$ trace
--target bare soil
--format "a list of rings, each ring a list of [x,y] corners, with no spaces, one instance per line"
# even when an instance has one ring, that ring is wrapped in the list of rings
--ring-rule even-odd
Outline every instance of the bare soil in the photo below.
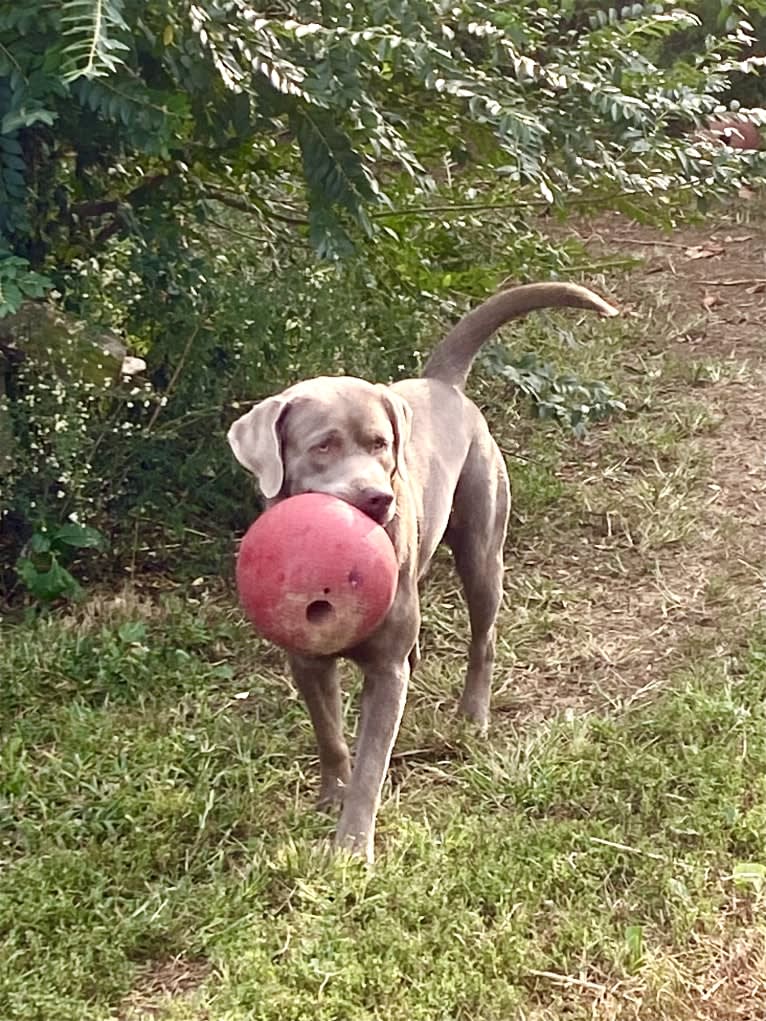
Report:
[[[571,225],[599,265],[606,259],[638,255],[644,262],[607,291],[636,329],[625,355],[636,376],[636,397],[648,392],[653,407],[640,409],[622,432],[613,426],[595,430],[568,455],[559,472],[578,499],[570,527],[550,530],[545,540],[508,554],[524,565],[523,573],[509,563],[508,600],[510,614],[518,613],[532,571],[547,579],[550,597],[548,633],[526,645],[504,680],[499,676],[496,709],[523,718],[539,718],[568,709],[578,711],[606,703],[630,704],[665,684],[680,665],[735,654],[766,602],[766,224],[729,222],[666,233],[612,215]]]

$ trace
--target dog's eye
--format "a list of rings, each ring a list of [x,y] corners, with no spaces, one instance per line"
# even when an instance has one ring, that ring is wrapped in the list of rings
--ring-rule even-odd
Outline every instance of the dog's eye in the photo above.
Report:
[[[374,451],[380,451],[388,448],[388,441],[382,436],[375,436],[372,441],[372,447]]]
[[[311,453],[321,455],[325,455],[339,448],[341,444],[340,438],[337,434],[331,433],[314,443],[311,447]]]

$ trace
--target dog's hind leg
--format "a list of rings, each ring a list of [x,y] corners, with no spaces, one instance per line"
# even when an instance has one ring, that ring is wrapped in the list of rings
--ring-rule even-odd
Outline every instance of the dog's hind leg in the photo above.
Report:
[[[471,632],[469,658],[464,687],[459,707],[460,712],[484,730],[488,725],[492,672],[495,655],[495,625],[503,594],[503,549],[510,504],[509,484],[502,459],[498,451],[488,464],[485,456],[476,455],[477,465],[468,464],[455,495],[453,516],[445,540],[453,551],[456,567],[462,583],[469,613]]]

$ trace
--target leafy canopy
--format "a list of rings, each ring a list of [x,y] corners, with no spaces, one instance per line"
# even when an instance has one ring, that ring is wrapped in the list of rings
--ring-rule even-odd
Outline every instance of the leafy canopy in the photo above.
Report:
[[[695,4],[638,3],[605,12],[598,3],[495,4],[411,1],[348,4],[334,0],[282,3],[263,15],[247,0],[29,0],[0,6],[0,303],[0,314],[12,311],[24,294],[39,294],[41,278],[21,271],[62,273],[76,258],[100,248],[114,236],[136,231],[144,207],[170,205],[178,218],[233,204],[276,231],[301,232],[324,257],[349,253],[353,241],[384,228],[392,201],[436,190],[447,168],[463,169],[458,180],[473,187],[471,167],[480,168],[485,187],[510,187],[521,209],[531,202],[564,204],[584,195],[635,213],[680,188],[704,193],[738,184],[750,161],[672,134],[669,129],[689,126],[707,116],[725,95],[732,74],[756,69],[763,61],[738,59],[753,40],[746,13],[727,2],[725,21],[689,58],[665,61],[668,41],[699,26]]]

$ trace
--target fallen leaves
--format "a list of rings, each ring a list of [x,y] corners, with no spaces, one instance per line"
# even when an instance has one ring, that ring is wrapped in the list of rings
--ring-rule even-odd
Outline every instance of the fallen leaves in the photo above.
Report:
[[[692,260],[704,259],[716,257],[724,254],[726,250],[724,246],[716,243],[711,240],[700,245],[696,245],[685,249],[684,253],[686,258]]]

